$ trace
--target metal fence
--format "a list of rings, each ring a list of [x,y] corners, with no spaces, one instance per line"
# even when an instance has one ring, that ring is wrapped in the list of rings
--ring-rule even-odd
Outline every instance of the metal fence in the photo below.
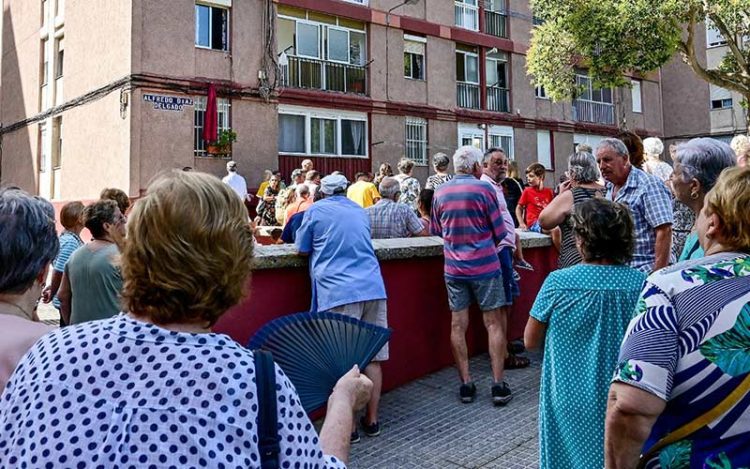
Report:
[[[314,59],[290,56],[287,65],[280,67],[280,80],[283,87],[314,89],[360,94],[364,95],[368,94],[366,69],[364,66],[345,64]]]
[[[573,101],[573,118],[577,121],[614,125],[615,121],[614,116],[614,105],[610,103],[606,103],[581,99],[577,99]]]
[[[494,86],[487,87],[487,110],[498,112],[509,112],[509,90],[507,89]]]
[[[480,109],[480,88],[478,84],[475,84],[463,82],[457,82],[457,105],[463,108]]]
[[[494,11],[484,10],[485,26],[485,32],[498,37],[507,38],[507,15]]]

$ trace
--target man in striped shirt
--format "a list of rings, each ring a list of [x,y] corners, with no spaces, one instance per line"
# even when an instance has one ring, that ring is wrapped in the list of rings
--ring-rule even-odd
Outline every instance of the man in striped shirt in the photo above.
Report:
[[[454,179],[441,185],[434,195],[432,214],[432,233],[443,237],[444,245],[445,269],[444,273],[450,308],[452,312],[451,345],[462,383],[459,392],[462,403],[468,403],[474,400],[477,388],[471,380],[465,334],[468,327],[468,310],[473,298],[482,312],[489,339],[489,348],[493,377],[492,396],[494,405],[506,405],[512,398],[511,390],[503,380],[506,347],[507,307],[513,299],[506,297],[502,276],[501,266],[495,248],[507,234],[494,189],[489,183],[479,180],[482,174],[482,153],[474,147],[465,146],[458,149],[452,157],[456,174]]]

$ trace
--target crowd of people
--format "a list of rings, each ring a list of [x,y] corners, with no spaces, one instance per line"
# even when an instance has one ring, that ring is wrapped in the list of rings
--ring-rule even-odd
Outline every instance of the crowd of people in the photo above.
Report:
[[[549,274],[535,300],[524,335],[525,348],[544,350],[539,405],[540,467],[738,467],[750,465],[750,333],[750,170],[746,166],[750,143],[746,136],[727,144],[703,137],[670,148],[672,165],[662,160],[663,142],[626,132],[590,147],[581,144],[569,158],[564,180],[555,188],[544,186],[549,171],[537,162],[526,167],[524,181],[502,148],[459,147],[451,158],[441,152],[433,156],[434,173],[422,184],[413,174],[414,162],[402,158],[394,170],[384,162],[376,175],[358,172],[351,182],[339,171],[323,176],[305,159],[286,185],[281,173],[269,171],[258,192],[257,218],[249,220],[246,203],[253,200],[235,162],[229,161],[224,179],[192,171],[174,171],[158,176],[134,205],[121,189],[105,189],[94,203],[70,202],[61,208],[59,237],[52,204],[14,187],[0,189],[0,424],[0,467],[76,466],[82,463],[147,467],[256,467],[260,465],[258,390],[253,352],[210,329],[226,311],[246,296],[258,226],[278,227],[279,242],[294,244],[299,254],[309,257],[312,292],[310,311],[332,311],[384,327],[388,325],[387,293],[371,239],[435,235],[443,238],[445,286],[450,314],[450,343],[458,373],[457,398],[464,403],[474,402],[478,391],[470,371],[466,339],[470,306],[476,303],[487,331],[492,383],[489,392],[494,405],[507,406],[514,396],[504,371],[529,365],[521,344],[508,341],[508,314],[520,291],[519,270],[534,269],[524,258],[519,230],[550,234],[559,255],[559,269]],[[316,433],[283,371],[275,367],[279,466],[345,467],[351,443],[380,434],[379,405],[383,376],[381,364],[390,357],[387,343],[363,371],[355,367],[336,384],[320,434]],[[35,309],[40,300],[59,309],[61,329],[40,323]],[[83,243],[84,227],[92,239]]]

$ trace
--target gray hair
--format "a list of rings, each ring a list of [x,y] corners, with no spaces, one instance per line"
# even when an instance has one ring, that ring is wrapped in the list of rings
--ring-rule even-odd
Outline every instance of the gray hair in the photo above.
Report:
[[[59,248],[59,242],[56,234],[54,218],[54,209],[48,201],[38,197],[34,197],[19,189],[0,189],[0,266],[0,294],[20,294],[29,289],[38,275],[57,255]]]
[[[310,192],[310,187],[306,184],[298,184],[295,189],[295,192],[297,197],[301,197],[307,195],[309,196]]]
[[[607,147],[613,150],[618,154],[623,157],[629,157],[629,153],[628,149],[622,140],[615,138],[605,138],[599,142],[596,148],[596,154],[598,154],[600,150]]]
[[[501,153],[507,157],[505,150],[499,147],[492,147],[485,151],[485,152],[483,156],[482,163],[487,164],[488,164],[493,153]]]
[[[379,191],[382,197],[389,199],[393,199],[396,194],[400,191],[400,183],[396,178],[392,177],[386,177],[379,183]]]
[[[723,142],[710,138],[696,138],[677,146],[675,161],[681,165],[683,181],[687,183],[694,178],[701,184],[701,190],[707,192],[715,185],[716,181],[723,170],[736,165],[735,155],[730,146]]]
[[[448,156],[441,152],[437,153],[433,156],[433,165],[436,169],[440,169],[442,170],[447,169],[448,165],[450,164],[450,160]]]
[[[456,150],[453,156],[453,162],[454,168],[457,173],[470,174],[475,164],[481,164],[483,157],[482,152],[474,146],[462,146]]]
[[[654,137],[650,137],[643,140],[644,153],[648,155],[655,155],[657,156],[662,154],[664,150],[664,145],[660,138]]]
[[[568,174],[569,178],[577,183],[589,183],[597,181],[600,177],[600,172],[595,157],[589,152],[584,152],[580,151],[570,155],[568,163]]]

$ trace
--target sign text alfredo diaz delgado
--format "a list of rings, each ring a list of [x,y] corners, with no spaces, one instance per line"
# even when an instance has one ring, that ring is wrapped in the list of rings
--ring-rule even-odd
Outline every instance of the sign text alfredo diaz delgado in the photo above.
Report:
[[[192,106],[194,103],[192,98],[151,94],[143,94],[143,100],[147,102],[153,103],[153,107],[155,110],[178,111],[182,111],[184,106]]]

